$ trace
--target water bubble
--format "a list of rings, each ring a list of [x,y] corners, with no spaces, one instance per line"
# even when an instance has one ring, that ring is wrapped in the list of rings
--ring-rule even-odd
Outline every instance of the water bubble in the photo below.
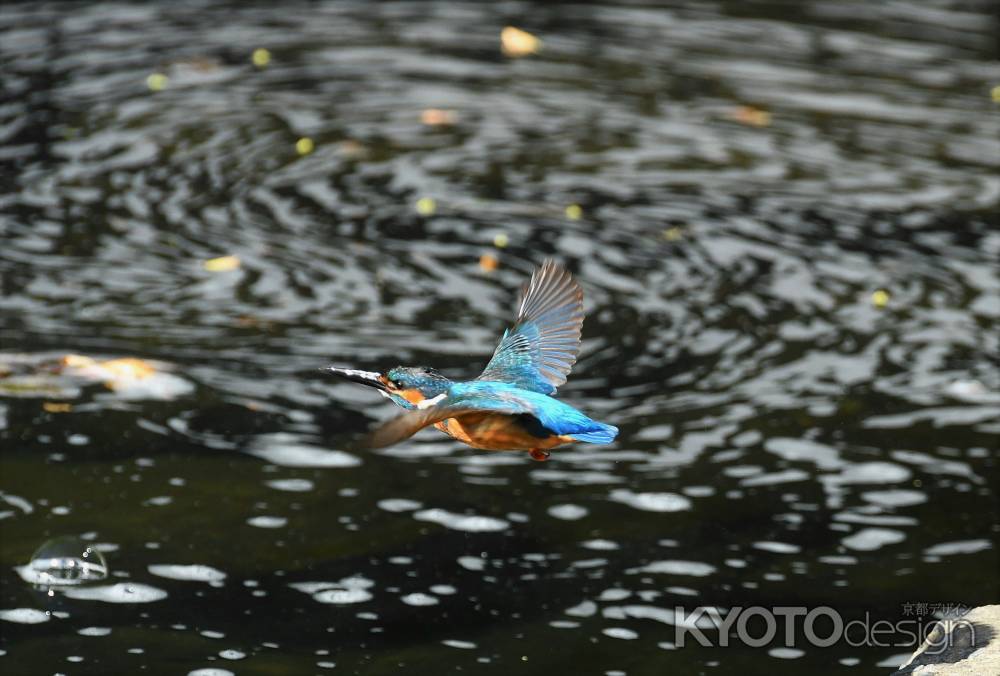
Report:
[[[75,536],[62,536],[47,541],[34,553],[29,564],[17,568],[18,573],[25,581],[35,585],[52,586],[77,585],[86,582],[102,580],[107,577],[108,569],[104,556],[92,545]]]

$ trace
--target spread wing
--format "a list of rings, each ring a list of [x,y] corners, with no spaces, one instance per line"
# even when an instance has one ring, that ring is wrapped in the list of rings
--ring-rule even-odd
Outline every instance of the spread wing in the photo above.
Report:
[[[579,350],[581,331],[584,316],[581,287],[566,270],[552,260],[547,260],[532,275],[530,280],[523,289],[514,326],[505,332],[491,359],[478,380],[510,383],[524,389],[549,395],[554,394],[557,387],[563,384],[575,361]]]

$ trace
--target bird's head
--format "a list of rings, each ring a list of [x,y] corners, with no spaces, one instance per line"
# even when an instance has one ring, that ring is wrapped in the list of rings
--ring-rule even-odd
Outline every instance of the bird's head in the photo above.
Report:
[[[349,380],[373,387],[400,406],[409,409],[415,408],[418,403],[445,393],[452,384],[450,380],[430,367],[410,367],[398,366],[381,373],[364,371],[331,366],[323,370]]]

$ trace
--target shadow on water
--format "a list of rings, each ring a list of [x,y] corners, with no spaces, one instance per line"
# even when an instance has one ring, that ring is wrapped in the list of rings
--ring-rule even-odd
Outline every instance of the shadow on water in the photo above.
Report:
[[[995,26],[988,4],[795,3],[638,4],[312,3],[281,9],[208,2],[11,5],[0,12],[0,330],[0,665],[5,673],[186,673],[214,667],[236,673],[393,672],[798,674],[895,667],[916,645],[811,644],[799,626],[793,641],[704,647],[683,632],[696,608],[829,607],[846,620],[920,621],[997,598],[997,440],[1000,412],[996,211],[1000,197]],[[372,369],[411,363],[434,365],[452,377],[473,377],[489,358],[525,276],[547,255],[560,258],[585,286],[587,314],[581,358],[559,396],[622,429],[614,446],[569,448],[540,465],[520,455],[477,452],[430,433],[373,454],[348,450],[347,441],[391,413],[378,396],[316,372],[331,361]],[[499,35],[508,24],[540,36],[542,49],[519,58],[501,53]],[[51,591],[36,576],[64,577]]]

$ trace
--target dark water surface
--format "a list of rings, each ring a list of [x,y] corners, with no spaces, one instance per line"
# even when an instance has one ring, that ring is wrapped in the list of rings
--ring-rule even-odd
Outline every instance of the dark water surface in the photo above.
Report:
[[[0,492],[0,671],[6,674],[183,674],[210,667],[238,674],[328,673],[711,674],[887,673],[914,645],[811,645],[798,629],[790,649],[780,635],[763,647],[676,645],[677,607],[830,606],[847,619],[928,621],[951,606],[993,603],[999,596],[997,442],[1000,425],[998,232],[1000,120],[990,89],[1000,83],[990,2],[732,2],[650,8],[641,4],[309,3],[277,9],[240,3],[6,4],[0,11]],[[523,454],[475,452],[432,431],[380,452],[349,451],[349,439],[395,412],[375,394],[325,377],[315,369],[332,362],[372,369],[407,363],[433,364],[455,378],[478,374],[511,317],[517,287],[546,255],[562,259],[584,284],[587,310],[582,357],[559,396],[622,429],[615,445],[566,447],[542,465]],[[104,553],[109,577],[76,585],[36,586],[26,565],[46,540],[66,536],[61,546]],[[522,59],[501,55],[498,35],[510,23],[541,37],[542,51]],[[238,256],[237,269],[211,271],[206,260]],[[443,109],[446,125],[421,122],[425,109]],[[266,68],[250,63],[257,48],[271,50]]]

